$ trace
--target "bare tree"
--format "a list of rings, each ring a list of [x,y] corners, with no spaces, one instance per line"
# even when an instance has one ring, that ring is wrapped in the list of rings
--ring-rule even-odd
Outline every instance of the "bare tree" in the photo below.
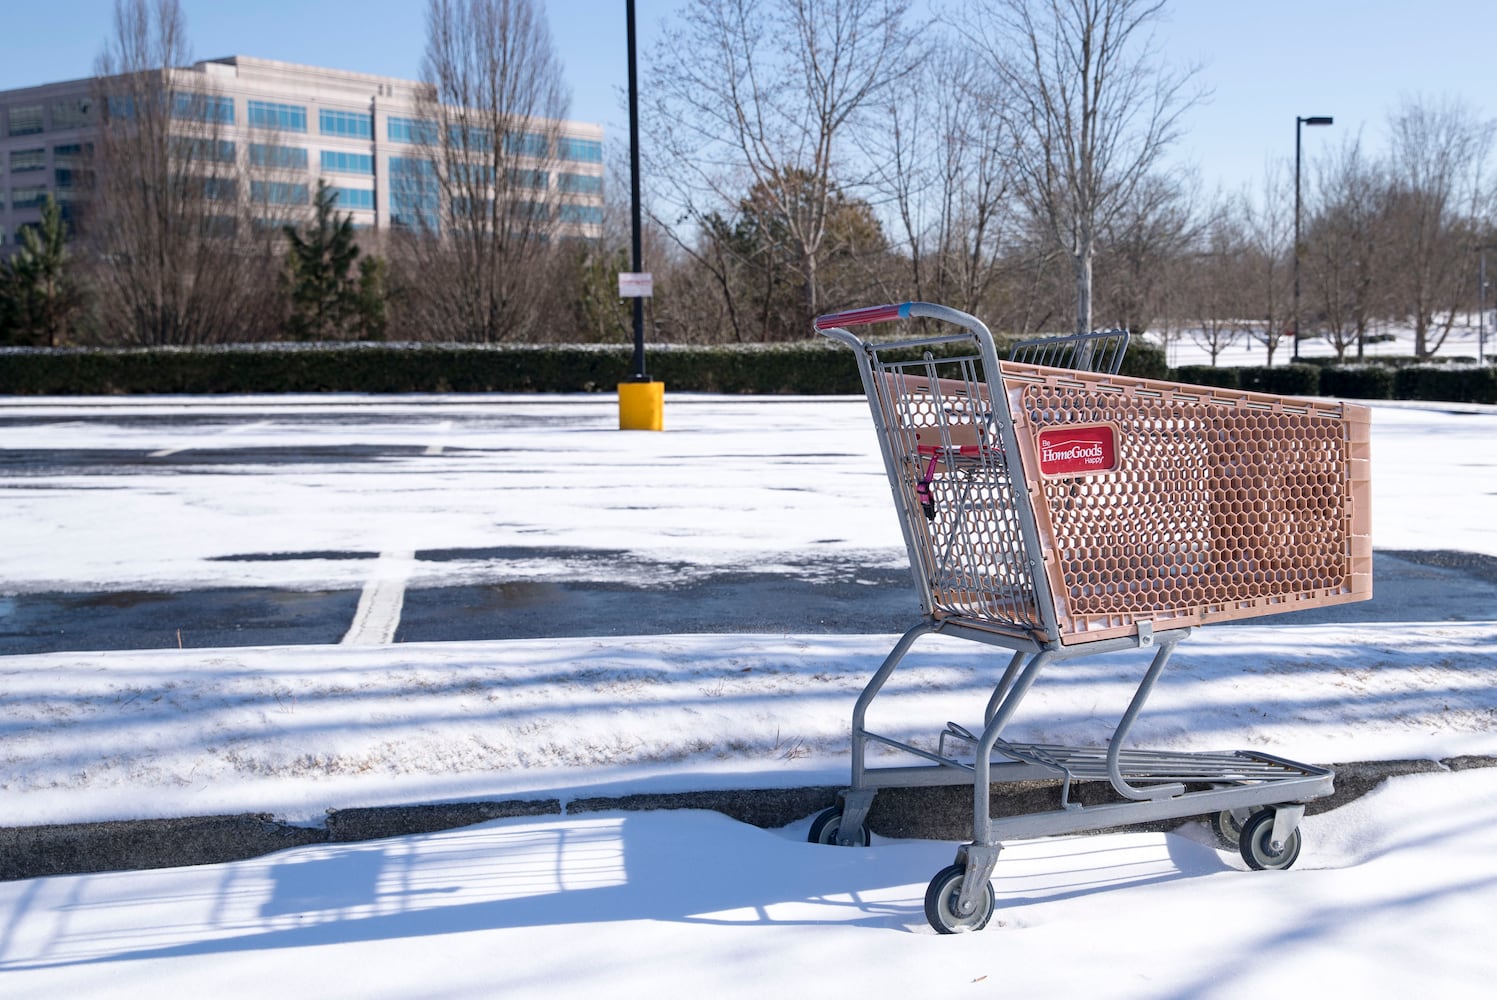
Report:
[[[671,185],[663,196],[679,210],[677,237],[684,243],[709,228],[710,216],[730,211],[750,193],[775,215],[793,252],[790,264],[801,282],[802,314],[796,325],[804,330],[823,304],[821,267],[834,213],[839,174],[850,169],[843,157],[859,119],[911,68],[912,36],[906,25],[908,0],[691,0],[655,48],[647,91],[656,96],[646,110],[655,147],[656,173]],[[727,294],[733,262],[726,260],[713,274]],[[842,176],[842,190],[855,189],[862,177]],[[698,253],[703,265],[716,264],[710,254]]]
[[[267,241],[246,240],[240,175],[234,143],[225,137],[234,112],[232,103],[209,88],[201,75],[179,69],[190,62],[184,18],[177,0],[115,0],[113,36],[97,63],[101,125],[95,163],[95,186],[83,212],[81,228],[92,248],[96,282],[107,306],[99,311],[104,334],[110,339],[132,344],[191,344],[250,338],[263,333],[258,321],[267,320],[265,282],[274,282]]]
[[[555,203],[548,193],[559,157],[559,122],[566,117],[570,101],[541,7],[530,0],[428,0],[427,40],[417,121],[409,124],[413,153],[392,167],[392,195],[397,204],[396,219],[413,237],[405,245],[406,258],[416,272],[413,288],[431,291],[419,296],[419,309],[427,326],[452,339],[490,341],[527,337],[541,319],[545,277],[550,262]]]
[[[1265,165],[1262,190],[1256,198],[1245,191],[1237,204],[1243,220],[1245,268],[1244,287],[1246,295],[1241,319],[1249,336],[1265,346],[1268,365],[1272,365],[1274,356],[1286,335],[1290,296],[1290,261],[1293,250],[1293,216],[1284,181],[1285,166],[1280,161],[1271,161]]]
[[[1211,366],[1216,366],[1222,353],[1238,340],[1242,333],[1240,319],[1244,309],[1241,280],[1243,268],[1243,237],[1236,220],[1225,205],[1219,205],[1211,214],[1205,225],[1199,251],[1193,255],[1183,296],[1190,322],[1186,334],[1209,355]]]
[[[908,276],[903,285],[915,299],[943,302],[974,314],[996,305],[992,299],[1007,269],[1003,242],[1012,238],[1011,183],[1011,144],[1001,119],[986,112],[998,97],[980,92],[991,81],[975,53],[952,44],[933,47],[919,67],[888,94],[882,126],[871,129],[867,140],[873,187],[892,215]]]
[[[1362,153],[1360,137],[1347,142],[1319,173],[1306,243],[1307,269],[1314,303],[1318,305],[1325,332],[1340,361],[1354,344],[1360,357],[1371,322],[1389,308],[1388,290],[1398,269],[1393,263],[1388,238],[1388,179],[1382,164],[1370,160]]]
[[[1485,195],[1482,172],[1492,143],[1494,125],[1480,120],[1466,106],[1451,101],[1436,104],[1409,102],[1391,117],[1389,220],[1391,238],[1398,243],[1401,262],[1396,308],[1414,325],[1415,354],[1422,359],[1438,351],[1453,325],[1465,292],[1471,287],[1475,261],[1469,249]]]
[[[1158,63],[1148,31],[1165,6],[1163,0],[983,0],[968,7],[959,21],[963,30],[990,59],[1005,100],[993,112],[1006,117],[1019,140],[1018,169],[1027,203],[1069,255],[1074,275],[1077,331],[1092,328],[1092,269],[1099,238],[1151,174],[1161,154],[1176,137],[1181,115],[1200,98],[1190,87],[1195,71],[1173,72]]]
[[[1095,282],[1094,314],[1101,313],[1103,326],[1126,328],[1138,335],[1152,328],[1166,307],[1174,261],[1193,244],[1202,225],[1194,218],[1192,191],[1175,175],[1159,173],[1147,177],[1136,187],[1135,196],[1110,218],[1101,235],[1098,258],[1102,263],[1103,279]]]

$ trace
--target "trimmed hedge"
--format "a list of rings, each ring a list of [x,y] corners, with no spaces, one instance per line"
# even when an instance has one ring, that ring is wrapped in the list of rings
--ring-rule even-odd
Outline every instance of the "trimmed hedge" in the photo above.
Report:
[[[1394,374],[1392,369],[1378,366],[1350,366],[1346,367],[1325,367],[1320,372],[1320,394],[1342,398],[1371,400],[1392,398],[1394,389]]]
[[[1332,366],[1297,364],[1274,368],[1249,367],[1235,368],[1213,368],[1206,366],[1182,366],[1172,371],[1171,379],[1184,383],[1300,396],[1317,395],[1351,399],[1394,399],[1497,404],[1497,368],[1490,365],[1440,363],[1391,367],[1376,365]]]
[[[1435,400],[1492,404],[1497,402],[1497,369],[1490,365],[1448,366],[1418,366],[1402,367],[1395,372],[1392,391],[1397,399]]]
[[[1239,385],[1242,390],[1294,396],[1312,396],[1320,394],[1321,369],[1315,366],[1296,363],[1277,367],[1254,366],[1239,368]]]
[[[1218,367],[1202,365],[1185,365],[1173,370],[1169,377],[1173,381],[1219,388],[1234,389],[1240,388],[1239,368],[1231,367]]]
[[[28,395],[182,394],[363,392],[378,393],[459,392],[608,392],[632,374],[633,345],[276,344],[154,349],[0,349],[0,394]],[[845,395],[862,393],[856,365],[847,348],[825,340],[770,345],[653,345],[645,356],[648,374],[676,391],[739,394]],[[1163,351],[1147,344],[1129,349],[1123,372],[1158,379],[1168,375]]]
[[[468,392],[610,392],[632,372],[631,345],[450,345],[339,344],[335,345],[240,345],[203,348],[112,349],[0,348],[0,395],[60,395],[368,392],[375,393]],[[1161,349],[1147,343],[1131,345],[1122,369],[1124,374],[1210,386],[1293,395],[1325,395],[1347,398],[1497,403],[1497,367],[1466,364],[1320,366],[1302,363],[1271,368],[1187,366],[1169,371]],[[679,392],[826,395],[862,394],[856,367],[847,349],[826,340],[774,345],[652,346],[646,355],[649,374]]]

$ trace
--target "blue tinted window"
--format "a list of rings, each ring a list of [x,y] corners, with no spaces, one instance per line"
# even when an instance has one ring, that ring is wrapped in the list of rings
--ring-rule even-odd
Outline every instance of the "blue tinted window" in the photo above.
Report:
[[[309,200],[308,185],[301,183],[294,183],[251,181],[251,197],[253,201],[283,205],[296,205],[307,204]]]
[[[397,179],[417,179],[435,181],[437,174],[435,163],[431,159],[403,157],[391,157],[389,162],[392,176]]]
[[[477,164],[459,162],[451,164],[450,170],[453,182],[460,185],[489,187],[493,185],[495,175],[493,166],[486,164]]]
[[[319,114],[319,129],[322,134],[371,139],[373,132],[372,118],[370,114],[320,109]]]
[[[307,132],[307,116],[305,107],[264,101],[249,101],[247,106],[248,116],[248,124],[252,127],[283,131]]]
[[[433,161],[417,158],[391,157],[389,161],[391,180],[390,196],[392,225],[433,230],[438,229],[438,215],[440,202],[436,169]]]
[[[509,155],[542,158],[548,155],[550,147],[548,137],[542,133],[524,132],[522,133],[512,133],[506,136],[506,151]]]
[[[492,198],[471,199],[465,196],[457,196],[452,199],[452,211],[459,221],[465,217],[477,215],[485,219],[492,214],[495,203]]]
[[[601,207],[589,205],[563,204],[558,207],[557,217],[558,221],[566,223],[601,224],[603,220],[603,212]]]
[[[435,124],[425,120],[392,116],[387,121],[387,138],[392,141],[415,144],[436,144],[438,133]]]
[[[458,149],[485,152],[492,150],[493,146],[493,132],[486,128],[471,126],[465,127],[459,124],[452,124],[448,130],[450,144]]]
[[[197,94],[188,92],[177,92],[172,95],[171,115],[176,118],[233,125],[235,118],[233,99],[225,96]]]
[[[203,196],[209,200],[231,200],[237,198],[238,191],[237,182],[230,178],[205,178],[203,182]]]
[[[323,171],[328,172],[363,174],[373,174],[373,159],[371,155],[330,150],[323,150],[321,154],[321,167]]]
[[[517,187],[541,190],[545,190],[549,185],[549,173],[545,171],[533,170],[510,169],[508,173],[510,184]]]
[[[328,189],[336,195],[336,207],[343,210],[366,209],[372,210],[374,206],[374,194],[373,190],[335,186]]]
[[[602,162],[602,143],[598,141],[565,137],[558,139],[558,156],[562,159],[577,162]]]
[[[603,178],[599,175],[568,173],[558,173],[558,190],[564,193],[579,194],[601,194],[603,190]]]
[[[192,162],[208,162],[233,163],[236,158],[236,144],[232,141],[185,137],[177,140],[177,153]]]
[[[548,219],[550,214],[548,206],[545,202],[524,199],[511,202],[510,207],[511,215],[518,219],[537,221]]]
[[[288,169],[306,169],[308,165],[308,154],[306,148],[264,144],[251,144],[249,148],[249,161],[252,166]]]

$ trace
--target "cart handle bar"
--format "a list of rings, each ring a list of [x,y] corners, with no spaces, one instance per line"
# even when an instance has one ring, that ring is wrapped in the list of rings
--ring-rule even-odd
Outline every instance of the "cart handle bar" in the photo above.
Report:
[[[973,316],[948,307],[926,302],[908,301],[902,303],[862,308],[823,315],[814,319],[814,329],[820,332],[841,328],[907,319],[914,317],[925,317],[954,323],[969,329],[983,328],[982,324]]]
[[[814,328],[819,331],[839,327],[850,327],[909,318],[911,302],[869,307],[822,315],[814,320]]]

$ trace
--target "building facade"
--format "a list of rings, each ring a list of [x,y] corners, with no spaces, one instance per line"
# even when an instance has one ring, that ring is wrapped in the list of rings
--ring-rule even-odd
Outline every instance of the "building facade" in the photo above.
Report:
[[[203,61],[175,71],[174,94],[194,96],[184,114],[212,118],[216,139],[212,155],[239,166],[251,201],[291,209],[310,204],[319,178],[338,193],[337,208],[351,214],[356,227],[381,230],[427,222],[433,206],[412,194],[411,176],[432,168],[428,148],[431,130],[419,117],[417,95],[422,85],[414,81],[238,56]],[[22,227],[36,224],[48,196],[56,199],[66,213],[83,191],[83,171],[99,130],[95,80],[83,79],[0,92],[0,246],[19,242]],[[601,232],[603,196],[602,127],[565,120],[546,123],[545,129],[519,134],[519,186],[524,187],[529,211],[541,211],[558,237],[596,238]]]

